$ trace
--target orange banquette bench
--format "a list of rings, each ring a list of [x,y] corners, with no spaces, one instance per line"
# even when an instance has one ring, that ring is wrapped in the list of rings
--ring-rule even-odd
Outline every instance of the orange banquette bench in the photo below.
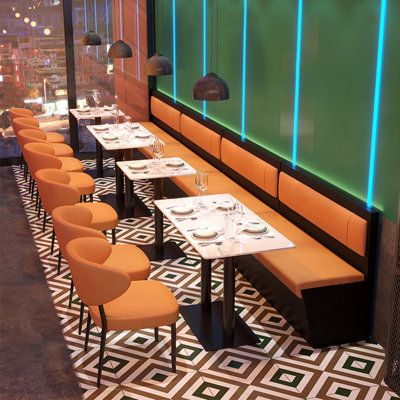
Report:
[[[268,252],[236,259],[236,267],[261,294],[274,306],[311,345],[318,347],[364,339],[370,336],[374,280],[376,237],[379,214],[376,210],[368,210],[362,202],[299,168],[293,169],[291,165],[250,142],[243,143],[238,136],[210,121],[204,121],[201,116],[173,103],[165,96],[155,91],[150,101],[151,121],[143,125],[165,142],[165,157],[180,156],[195,168],[207,171],[209,175],[207,194],[230,193],[288,238],[295,244],[295,248]],[[172,177],[172,181],[181,194],[192,196],[198,194],[192,177]],[[148,148],[141,150],[146,157],[151,157],[151,150]]]

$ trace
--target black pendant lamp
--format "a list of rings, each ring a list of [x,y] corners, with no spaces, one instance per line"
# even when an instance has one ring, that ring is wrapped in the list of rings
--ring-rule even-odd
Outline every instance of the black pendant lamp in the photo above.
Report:
[[[152,57],[148,58],[145,65],[145,73],[149,76],[155,76],[170,75],[173,73],[173,69],[172,65],[170,61],[167,57],[161,55],[156,52]],[[161,4],[162,9],[161,10],[161,24],[163,24],[164,19],[164,1]],[[163,34],[163,25],[161,27],[161,31]],[[161,34],[161,39],[163,36]]]
[[[101,39],[99,35],[93,31],[88,31],[86,34],[81,37],[81,44],[85,46],[97,46],[101,45]]]
[[[122,9],[121,0],[119,0],[120,25],[120,39],[113,43],[110,47],[108,51],[108,57],[112,59],[117,58],[131,58],[132,56],[132,50],[130,46],[122,40]]]
[[[154,55],[147,60],[145,67],[145,71],[148,76],[152,76],[171,75],[173,69],[171,63],[168,58],[165,57],[159,54],[155,53]]]
[[[100,46],[101,44],[101,39],[99,35],[95,32],[92,30],[90,30],[84,34],[81,38],[80,40],[82,45],[87,46]]]
[[[230,96],[229,88],[225,80],[217,75],[217,73],[213,72],[209,72],[204,76],[199,79],[195,84],[193,88],[193,99],[197,100],[208,101],[217,101],[228,100]],[[212,51],[213,39],[211,33],[211,69],[212,67]],[[218,25],[218,1],[217,3],[217,27]],[[217,58],[218,56],[218,34],[217,36]],[[217,64],[218,66],[218,59]]]
[[[195,100],[216,101],[220,101],[229,99],[229,88],[225,80],[219,77],[216,73],[210,72],[205,76],[199,79],[196,83],[193,89],[193,97]]]

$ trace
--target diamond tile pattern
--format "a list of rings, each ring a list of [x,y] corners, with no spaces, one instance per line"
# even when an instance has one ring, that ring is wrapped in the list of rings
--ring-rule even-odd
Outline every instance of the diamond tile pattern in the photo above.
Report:
[[[14,172],[54,304],[79,385],[84,391],[83,398],[87,400],[164,399],[209,399],[222,400],[245,399],[282,399],[286,400],[309,399],[346,399],[395,400],[399,398],[383,383],[384,365],[384,351],[380,346],[364,342],[321,349],[313,349],[268,302],[238,273],[236,277],[236,303],[238,312],[260,339],[260,344],[255,347],[248,346],[211,352],[205,352],[182,318],[177,322],[177,374],[170,372],[170,327],[160,327],[159,342],[155,342],[153,330],[108,332],[102,386],[96,388],[96,378],[100,337],[98,329],[93,327],[88,352],[84,352],[84,334],[78,335],[79,300],[75,294],[72,306],[68,308],[70,277],[67,263],[63,260],[60,276],[56,273],[58,247],[51,256],[50,247],[52,226],[49,222],[43,234],[20,168],[14,166]],[[178,242],[186,254],[186,258],[152,263],[151,278],[161,281],[171,289],[180,304],[196,304],[200,297],[200,260],[196,253],[172,226],[166,223],[165,234]],[[120,221],[117,233],[117,243],[147,244],[153,241],[154,226],[153,219],[149,218],[132,218]],[[213,263],[212,297],[215,301],[223,295],[223,269],[220,260]],[[135,182],[135,191],[152,210],[153,193],[151,181]],[[95,201],[100,194],[115,192],[115,182],[113,178],[96,179]],[[95,168],[94,161],[84,161],[87,168]],[[112,160],[107,160],[107,164],[112,165]]]

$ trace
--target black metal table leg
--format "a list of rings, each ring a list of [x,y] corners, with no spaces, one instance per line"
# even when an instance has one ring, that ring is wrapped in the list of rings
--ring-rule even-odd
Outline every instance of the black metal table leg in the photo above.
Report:
[[[97,177],[104,177],[103,160],[103,149],[101,144],[96,140],[96,173]]]
[[[129,218],[133,216],[134,214],[133,192],[133,183],[126,175],[125,177],[125,194],[126,212],[126,216]]]
[[[185,254],[175,242],[171,240],[164,242],[163,219],[163,213],[155,205],[154,210],[155,238],[155,242],[152,244],[139,246],[151,261],[159,261],[167,259],[176,259],[185,257]],[[158,200],[163,198],[163,178],[153,179],[154,187],[154,200]]]
[[[229,346],[233,341],[234,336],[235,316],[235,311],[234,307],[235,301],[235,272],[232,257],[228,257],[224,259],[224,282],[223,305],[223,314],[224,336],[224,342]]]
[[[124,202],[124,184],[123,173],[121,169],[117,167],[117,162],[122,161],[123,159],[123,150],[116,150],[115,153],[114,157],[115,161],[115,176],[116,190],[116,194],[120,201]]]
[[[201,304],[205,310],[210,311],[211,307],[211,260],[206,260],[202,258],[201,261]]]

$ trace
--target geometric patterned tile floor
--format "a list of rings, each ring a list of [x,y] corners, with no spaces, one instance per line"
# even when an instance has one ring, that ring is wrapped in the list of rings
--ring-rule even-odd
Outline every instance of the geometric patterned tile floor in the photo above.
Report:
[[[79,300],[75,295],[72,307],[68,308],[70,277],[67,264],[63,260],[61,272],[58,276],[56,271],[58,247],[51,256],[50,249],[52,225],[48,222],[46,231],[42,234],[41,223],[37,217],[19,167],[14,166],[14,172],[42,265],[77,379],[79,386],[84,390],[83,399],[90,400],[165,399],[210,399],[222,400],[247,399],[296,400],[300,399],[381,400],[400,400],[383,382],[384,366],[384,351],[380,346],[364,342],[320,349],[313,349],[291,326],[240,274],[236,272],[236,309],[260,340],[260,344],[256,347],[248,346],[211,352],[205,352],[181,316],[177,323],[177,374],[170,372],[170,327],[160,328],[160,341],[155,343],[152,330],[109,332],[107,336],[105,363],[101,388],[96,388],[96,376],[100,335],[92,328],[92,337],[87,354],[83,351],[84,335],[78,333]],[[180,304],[196,304],[200,299],[199,257],[195,251],[171,225],[165,223],[164,234],[177,242],[186,254],[185,258],[152,263],[151,278],[165,283],[172,291]],[[117,229],[117,243],[147,244],[153,241],[154,224],[151,217],[121,220]],[[222,262],[213,262],[212,299],[221,298],[223,291],[223,277]],[[135,191],[152,210],[153,189],[149,181],[135,182]],[[115,191],[115,178],[97,178],[95,200],[98,195]],[[86,167],[94,169],[94,161],[85,161]]]

